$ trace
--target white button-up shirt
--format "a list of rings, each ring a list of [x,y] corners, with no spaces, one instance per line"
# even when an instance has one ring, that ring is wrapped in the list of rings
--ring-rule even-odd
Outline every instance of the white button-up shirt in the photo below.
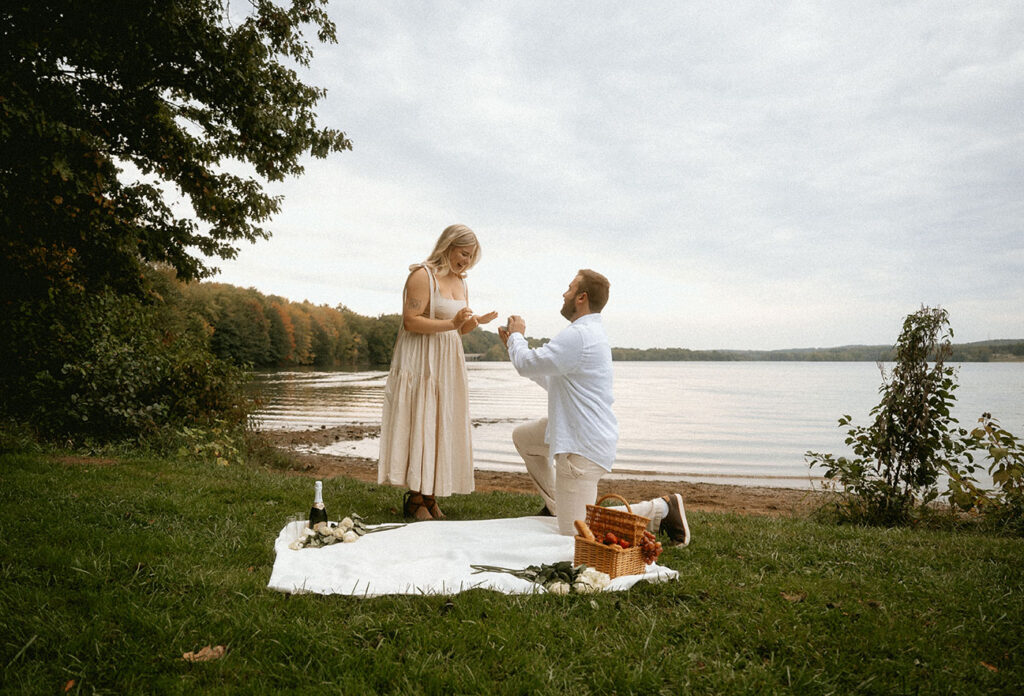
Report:
[[[618,424],[611,407],[613,402],[612,386],[613,382],[611,351],[599,313],[590,313],[579,318],[543,346],[531,350],[521,333],[512,333],[507,343],[510,360],[518,373],[540,384],[548,393],[548,420],[545,438],[552,456],[562,453],[580,454],[610,472],[615,458],[618,435]]]

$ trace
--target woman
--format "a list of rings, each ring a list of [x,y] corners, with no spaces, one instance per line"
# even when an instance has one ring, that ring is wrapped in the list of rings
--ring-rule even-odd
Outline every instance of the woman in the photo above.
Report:
[[[495,319],[497,312],[475,317],[469,306],[465,274],[480,259],[480,247],[472,230],[464,225],[451,225],[443,231],[427,261],[412,266],[404,288],[402,319],[385,388],[378,474],[378,482],[408,487],[403,506],[405,516],[421,520],[444,518],[435,497],[474,491],[473,461],[468,403],[468,377],[460,335]]]

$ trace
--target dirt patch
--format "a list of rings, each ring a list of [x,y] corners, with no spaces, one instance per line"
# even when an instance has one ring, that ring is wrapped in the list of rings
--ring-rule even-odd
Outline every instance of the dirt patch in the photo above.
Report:
[[[688,509],[696,510],[779,517],[803,516],[822,503],[824,493],[813,490],[654,480],[616,479],[601,481],[598,494],[616,493],[631,503],[680,492]],[[296,452],[290,448],[300,445],[321,445],[379,435],[380,426],[356,425],[324,428],[318,430],[264,433],[267,441],[282,450],[293,464],[288,474],[324,479],[342,476],[368,482],[377,482],[377,464],[375,460],[356,457]],[[526,473],[477,470],[475,474],[476,490],[481,492],[500,491],[528,494],[537,493]]]

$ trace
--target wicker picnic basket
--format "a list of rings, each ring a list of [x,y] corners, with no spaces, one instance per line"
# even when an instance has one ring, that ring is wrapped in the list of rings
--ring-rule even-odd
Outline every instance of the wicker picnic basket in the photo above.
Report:
[[[645,565],[640,546],[649,518],[633,514],[631,508],[625,499],[615,494],[609,494],[601,497],[595,505],[587,505],[586,522],[597,541],[591,541],[579,535],[575,537],[574,565],[584,564],[606,573],[612,578],[624,575],[641,574],[645,573]],[[609,530],[617,537],[629,541],[631,545],[628,549],[602,544],[601,540]],[[601,503],[610,498],[616,498],[625,505],[627,512],[602,507]]]

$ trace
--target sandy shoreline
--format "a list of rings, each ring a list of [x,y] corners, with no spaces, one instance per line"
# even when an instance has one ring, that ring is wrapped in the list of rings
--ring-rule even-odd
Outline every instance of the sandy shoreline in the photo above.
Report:
[[[615,493],[633,502],[677,492],[682,493],[687,509],[754,515],[791,517],[804,515],[822,502],[823,492],[801,489],[653,480],[615,479],[601,481],[598,494]],[[301,431],[265,431],[263,435],[269,443],[287,453],[295,464],[290,474],[326,479],[342,476],[368,482],[376,482],[377,466],[375,459],[299,452],[293,448],[313,445],[322,446],[341,441],[354,440],[379,435],[379,425],[350,425]],[[526,473],[478,470],[475,472],[476,490],[483,492],[496,490],[530,494],[536,493]]]

